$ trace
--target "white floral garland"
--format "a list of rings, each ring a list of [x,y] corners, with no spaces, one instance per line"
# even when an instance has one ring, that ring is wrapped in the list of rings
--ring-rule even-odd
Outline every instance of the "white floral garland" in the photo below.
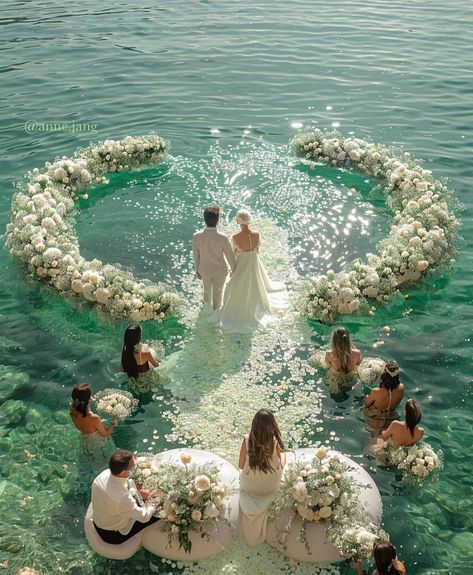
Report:
[[[378,245],[378,254],[367,254],[367,261],[354,260],[347,270],[338,273],[330,271],[305,283],[300,298],[301,310],[310,318],[326,323],[333,322],[340,314],[367,313],[370,309],[370,304],[377,302],[390,302],[398,292],[399,287],[409,284],[437,271],[440,267],[454,262],[457,233],[460,223],[450,209],[451,200],[449,191],[441,182],[433,178],[431,171],[421,168],[406,151],[400,158],[389,148],[352,137],[346,137],[336,132],[326,133],[320,130],[295,135],[291,143],[293,151],[306,159],[361,172],[379,179],[384,187],[387,206],[395,212],[388,237]]]
[[[72,158],[63,157],[51,163],[47,161],[43,170],[36,168],[26,174],[27,181],[13,198],[11,222],[7,225],[6,244],[12,255],[19,258],[33,277],[39,278],[66,296],[78,296],[97,305],[111,316],[120,319],[161,321],[165,316],[175,315],[178,309],[179,297],[163,284],[135,279],[132,274],[116,266],[104,264],[98,260],[87,261],[80,254],[80,248],[75,230],[75,213],[74,202],[88,197],[86,191],[91,186],[108,182],[106,174],[134,169],[162,161],[169,147],[168,143],[157,135],[151,134],[145,136],[135,137],[128,136],[119,141],[110,140],[77,150]]]
[[[315,451],[315,457],[309,462],[296,462],[286,468],[280,487],[279,492],[270,509],[270,518],[276,522],[287,509],[292,512],[287,524],[279,533],[278,538],[282,544],[291,528],[293,519],[297,517],[303,520],[299,537],[310,554],[310,545],[307,539],[306,528],[311,522],[323,522],[325,526],[325,536],[345,558],[368,561],[371,557],[374,543],[379,540],[389,540],[388,534],[374,523],[366,524],[366,511],[358,496],[361,485],[353,481],[348,472],[348,466],[339,460],[336,454],[331,454],[327,447],[321,447]]]
[[[179,542],[179,547],[183,547],[186,552],[190,552],[192,544],[188,534],[195,532],[207,537],[215,528],[215,523],[221,514],[221,510],[224,499],[229,493],[228,487],[219,481],[218,475],[219,471],[218,466],[210,463],[199,465],[192,463],[192,456],[184,451],[180,456],[180,464],[175,462],[169,463],[158,462],[155,455],[142,455],[137,458],[137,467],[133,474],[133,478],[137,485],[143,486],[151,491],[156,491],[160,494],[156,500],[148,500],[157,504],[156,516],[161,519],[161,531],[168,533],[169,543],[176,537]]]

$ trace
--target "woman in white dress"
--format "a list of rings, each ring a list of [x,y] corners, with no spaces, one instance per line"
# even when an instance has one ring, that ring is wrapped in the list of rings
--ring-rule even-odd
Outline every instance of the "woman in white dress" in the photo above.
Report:
[[[245,210],[238,210],[236,219],[241,229],[239,233],[232,235],[230,240],[236,261],[236,269],[225,290],[223,306],[220,319],[221,328],[225,332],[249,332],[259,324],[264,324],[270,322],[272,311],[287,308],[287,295],[284,284],[271,281],[259,256],[260,236],[259,232],[248,229],[252,214]]]
[[[285,462],[285,449],[278,426],[272,412],[267,409],[261,409],[254,416],[249,436],[245,437],[241,447],[239,460],[240,476],[240,507],[242,512],[241,533],[252,546],[263,542],[266,537],[267,521],[269,508],[278,490]]]

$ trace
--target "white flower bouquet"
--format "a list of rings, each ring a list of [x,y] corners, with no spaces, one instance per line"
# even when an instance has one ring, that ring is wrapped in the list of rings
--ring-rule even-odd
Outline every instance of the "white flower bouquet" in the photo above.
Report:
[[[275,520],[281,517],[286,510],[291,510],[293,514],[285,530],[286,534],[294,518],[299,517],[302,521],[300,539],[305,545],[308,552],[310,551],[305,528],[312,522],[325,522],[325,535],[344,557],[357,559],[370,557],[374,540],[388,538],[384,531],[371,524],[364,525],[366,513],[358,497],[360,487],[348,473],[349,467],[327,448],[321,447],[315,452],[315,456],[309,463],[297,462],[286,469],[279,492],[270,509],[270,519]],[[340,535],[351,529],[344,539]]]
[[[119,420],[123,420],[130,416],[137,407],[139,402],[129,393],[125,391],[109,388],[107,388],[93,395],[91,401],[95,403],[97,411],[113,417]]]
[[[372,523],[365,525],[357,523],[349,513],[344,518],[332,523],[329,529],[326,530],[327,540],[331,541],[343,557],[357,561],[371,561],[374,544],[379,541],[389,541],[389,536],[383,529]]]
[[[301,310],[310,318],[326,323],[331,323],[341,314],[367,313],[374,303],[387,303],[395,297],[400,287],[409,284],[437,271],[443,266],[451,264],[456,253],[457,234],[460,223],[451,210],[452,201],[450,193],[444,184],[433,178],[432,173],[415,162],[409,153],[397,154],[385,146],[372,144],[361,139],[344,136],[336,132],[325,133],[320,130],[297,134],[291,142],[293,151],[306,159],[361,172],[379,179],[384,188],[387,205],[394,213],[388,237],[378,245],[378,254],[367,254],[367,262],[356,260],[344,271],[337,273],[330,270],[325,274],[302,284],[299,299]]]
[[[219,481],[218,475],[219,471],[217,466],[210,464],[198,465],[192,464],[191,454],[181,453],[181,463],[157,463],[153,457],[143,458],[142,463],[138,462],[135,478],[135,483],[143,485],[146,489],[159,491],[159,497],[162,504],[157,511],[157,515],[162,521],[162,530],[168,533],[170,543],[177,537],[180,546],[187,552],[191,551],[192,545],[189,535],[192,531],[198,533],[203,537],[208,537],[215,527],[215,522],[219,518],[224,498],[229,492],[228,487]]]
[[[157,135],[151,134],[146,136],[125,138],[119,141],[109,140],[77,151],[72,159],[64,157],[52,163],[47,162],[42,170],[36,168],[26,174],[26,183],[19,186],[20,190],[13,198],[11,221],[6,228],[6,244],[11,254],[20,259],[30,274],[69,297],[77,297],[92,303],[112,317],[134,321],[149,320],[163,321],[164,317],[177,314],[181,299],[168,286],[147,281],[137,281],[130,272],[123,270],[120,266],[105,265],[97,259],[89,261],[82,257],[75,227],[75,201],[87,198],[86,190],[92,186],[107,183],[107,173],[124,171],[158,163],[165,157],[169,144]]]
[[[421,443],[409,447],[388,445],[387,450],[388,462],[396,467],[403,472],[403,479],[407,482],[420,484],[427,479],[431,480],[437,478],[437,472],[443,468],[443,454],[440,450],[437,454],[428,443]]]
[[[132,476],[137,486],[152,490],[155,489],[158,473],[159,475],[159,464],[156,459],[156,455],[142,454],[138,454],[136,457],[136,465],[132,472]]]

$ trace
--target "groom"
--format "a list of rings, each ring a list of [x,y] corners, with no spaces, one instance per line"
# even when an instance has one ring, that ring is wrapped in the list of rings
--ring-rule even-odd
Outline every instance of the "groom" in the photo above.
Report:
[[[212,305],[214,311],[221,309],[223,301],[223,291],[228,273],[227,262],[233,273],[236,263],[230,241],[227,236],[217,230],[220,210],[218,206],[208,206],[204,212],[204,220],[207,226],[203,230],[195,233],[192,240],[193,256],[197,277],[203,282],[204,292],[204,301],[208,306]]]

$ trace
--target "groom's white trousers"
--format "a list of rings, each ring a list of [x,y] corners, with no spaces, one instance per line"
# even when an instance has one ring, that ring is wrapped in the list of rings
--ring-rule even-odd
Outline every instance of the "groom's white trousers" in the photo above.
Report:
[[[220,310],[223,304],[223,293],[227,277],[228,276],[220,276],[216,277],[201,274],[204,290],[204,302],[211,304],[214,310]]]

